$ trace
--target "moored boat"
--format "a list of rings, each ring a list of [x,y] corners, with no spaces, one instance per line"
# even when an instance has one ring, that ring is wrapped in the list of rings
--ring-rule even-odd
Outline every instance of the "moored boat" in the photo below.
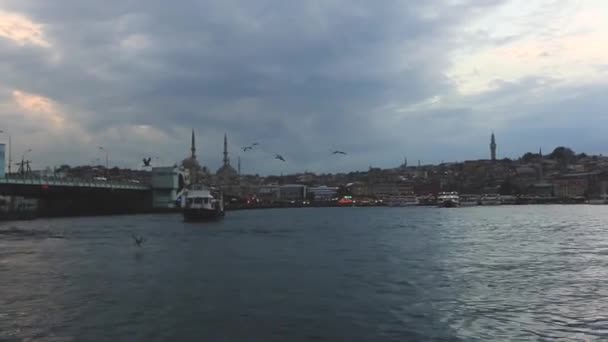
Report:
[[[517,204],[517,198],[516,196],[508,195],[501,195],[500,197],[502,205],[513,205]]]
[[[587,201],[588,204],[608,204],[608,195],[604,194],[600,196],[598,197],[600,198],[592,198]]]
[[[415,195],[407,195],[405,196],[392,196],[386,197],[383,199],[383,203],[384,203],[388,206],[394,207],[415,206],[419,205],[420,201],[418,199]]]
[[[486,194],[481,197],[481,205],[487,206],[494,205],[498,205],[502,204],[501,198],[500,195],[494,194]]]
[[[219,219],[225,215],[223,199],[223,193],[218,189],[206,185],[196,184],[185,192],[183,206],[183,216],[186,221],[201,221]]]
[[[440,207],[449,208],[454,207],[458,207],[460,204],[460,200],[459,196],[457,192],[443,192],[438,194],[437,201],[437,205]]]
[[[480,196],[478,195],[460,195],[460,206],[465,207],[476,206],[480,205]]]

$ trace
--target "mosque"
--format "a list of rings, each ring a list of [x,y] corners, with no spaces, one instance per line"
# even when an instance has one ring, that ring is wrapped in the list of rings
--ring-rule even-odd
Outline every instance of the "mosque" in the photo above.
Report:
[[[206,166],[202,166],[199,162],[196,155],[196,147],[194,130],[192,130],[190,156],[186,158],[181,162],[181,166],[185,172],[187,180],[191,183],[200,182],[210,183],[219,185],[225,188],[238,187],[240,175],[240,158],[238,164],[239,171],[235,170],[230,163],[227,134],[224,135],[224,147],[222,165],[215,174],[212,174]]]

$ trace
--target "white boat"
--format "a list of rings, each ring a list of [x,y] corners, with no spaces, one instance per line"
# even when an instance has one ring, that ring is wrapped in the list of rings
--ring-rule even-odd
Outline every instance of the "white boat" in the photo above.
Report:
[[[437,201],[437,205],[440,207],[458,207],[460,204],[460,198],[457,192],[442,192],[438,194]]]
[[[481,197],[481,205],[487,206],[494,205],[498,205],[502,204],[501,200],[500,195],[494,194],[486,194]]]
[[[460,206],[466,207],[475,206],[481,205],[480,204],[480,196],[478,195],[460,195],[460,202],[459,200]]]
[[[184,194],[183,207],[183,215],[185,220],[190,221],[200,221],[217,219],[223,217],[225,213],[224,209],[223,196],[221,190],[202,184],[192,185]]]
[[[415,195],[407,195],[405,196],[392,196],[386,197],[383,199],[383,203],[384,203],[388,206],[394,207],[415,206],[419,205],[420,201],[418,199]]]
[[[517,197],[508,195],[502,196],[501,194],[500,198],[503,205],[513,205],[517,204]]]
[[[588,200],[587,203],[590,204],[597,204],[601,205],[608,204],[608,195],[604,194],[605,195],[601,195],[600,198],[593,198]]]

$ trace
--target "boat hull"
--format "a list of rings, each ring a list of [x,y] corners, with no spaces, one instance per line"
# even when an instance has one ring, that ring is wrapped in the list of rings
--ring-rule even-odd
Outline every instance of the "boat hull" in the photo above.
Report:
[[[218,210],[207,209],[191,208],[183,209],[183,216],[185,221],[211,221],[220,219],[224,217],[224,211]]]
[[[451,200],[446,200],[438,204],[439,207],[446,208],[452,208],[457,207],[460,205],[456,202]]]
[[[405,207],[416,206],[420,205],[419,202],[390,202],[385,204],[388,206],[391,207]]]
[[[463,207],[468,207],[477,206],[480,204],[476,201],[460,201],[459,205]]]
[[[482,206],[494,206],[501,205],[502,203],[501,201],[497,200],[490,200],[486,201],[482,200],[481,203]]]

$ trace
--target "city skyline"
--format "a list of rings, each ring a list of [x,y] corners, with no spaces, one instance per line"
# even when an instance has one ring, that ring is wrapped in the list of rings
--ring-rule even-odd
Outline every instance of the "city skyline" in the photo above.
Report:
[[[344,174],[352,172],[363,172],[373,169],[382,169],[386,170],[399,169],[407,167],[434,167],[446,164],[459,164],[469,162],[480,162],[489,161],[499,163],[505,160],[512,162],[520,162],[524,164],[529,164],[530,160],[526,161],[527,155],[531,154],[543,158],[552,158],[548,155],[562,152],[555,152],[561,149],[571,150],[569,151],[575,155],[596,156],[603,157],[602,153],[598,155],[589,154],[584,151],[575,151],[566,146],[561,145],[551,149],[547,154],[543,154],[541,146],[538,151],[528,151],[518,156],[510,157],[497,155],[498,142],[493,131],[490,136],[490,140],[488,158],[453,160],[425,163],[420,160],[415,164],[408,164],[406,155],[400,164],[396,163],[391,165],[383,166],[369,164],[367,169],[347,170],[342,170],[334,172],[329,172],[310,170],[296,170],[285,174],[289,175],[306,173],[319,174]],[[154,165],[151,164],[152,157],[143,158],[145,165],[138,164],[134,167],[127,165],[110,165],[110,168],[118,167],[120,169],[138,171],[150,171],[150,167],[164,167],[173,165],[182,169],[187,170],[193,168],[192,161],[201,168],[213,174],[213,170],[203,163],[199,163],[196,152],[197,151],[196,136],[194,130],[191,131],[189,154],[185,159],[171,164],[171,165],[159,163]],[[231,165],[229,155],[230,151],[227,133],[223,137],[222,164],[215,174],[231,177],[236,175],[251,176],[256,175],[263,176],[278,176],[278,174],[271,172],[259,174],[254,172],[248,173],[241,173],[241,159],[239,155],[237,158],[237,170]],[[35,171],[42,171],[66,165],[72,167],[85,167],[104,166],[101,158],[97,158],[96,163],[71,165],[63,163],[52,166],[48,165],[42,168],[39,168]],[[24,168],[25,162],[29,166],[32,162],[29,158],[26,158],[12,161],[16,166],[20,165]],[[259,143],[255,142],[254,146],[250,146],[240,149],[244,151],[259,147]],[[6,148],[6,144],[0,143],[0,147],[3,146]],[[4,155],[7,158],[6,163],[8,163],[8,156]],[[536,159],[531,163],[537,163]],[[155,157],[157,161],[161,158]],[[32,152],[29,149],[27,153]]]
[[[367,169],[368,165],[394,168],[406,155],[413,166],[420,159],[424,164],[489,158],[488,137],[492,131],[496,134],[498,159],[517,157],[542,147],[546,152],[563,145],[588,154],[605,154],[604,123],[608,123],[606,91],[608,48],[597,42],[608,40],[608,4],[601,1],[432,1],[421,3],[354,3],[343,1],[316,4],[298,3],[288,6],[280,2],[254,3],[247,1],[182,1],[181,6],[141,0],[110,5],[67,0],[56,4],[31,0],[3,0],[0,5],[0,129],[12,136],[14,163],[26,150],[35,167],[87,164],[108,152],[111,166],[134,167],[145,157],[154,157],[153,163],[173,164],[188,156],[192,128],[197,134],[197,157],[213,171],[222,166],[222,138],[228,132],[232,161],[241,160],[243,173],[344,172]],[[263,148],[246,154],[239,149],[259,140]],[[333,156],[329,150],[345,150],[349,155]],[[273,159],[274,152],[285,156],[286,164]],[[7,142],[8,134],[0,134],[0,141]]]

